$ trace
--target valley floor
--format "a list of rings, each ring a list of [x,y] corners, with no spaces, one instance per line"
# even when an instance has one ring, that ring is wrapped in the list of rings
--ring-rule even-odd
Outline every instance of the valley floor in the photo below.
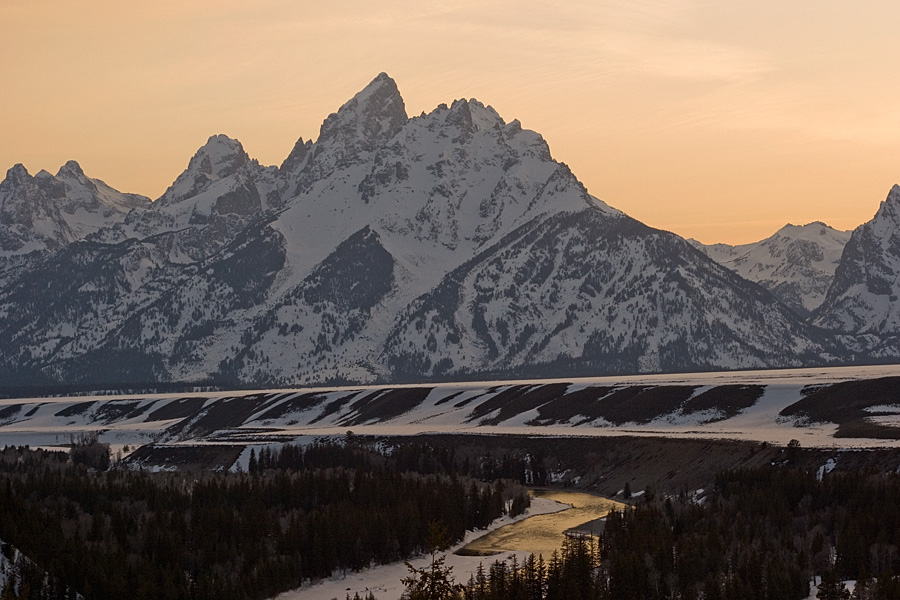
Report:
[[[882,448],[900,446],[900,365],[608,377],[588,379],[473,382],[385,386],[366,386],[176,394],[0,399],[0,445],[65,446],[74,438],[91,431],[116,451],[150,444],[176,449],[180,447],[219,446],[224,457],[235,455],[228,450],[344,434],[350,430],[360,435],[403,436],[430,434],[483,434],[580,437],[641,436],[695,439],[724,439],[784,445],[795,439],[804,447],[835,448]],[[816,391],[826,395],[835,392],[822,400],[830,410],[813,410],[802,403]],[[855,404],[851,414],[841,408],[848,401]]]

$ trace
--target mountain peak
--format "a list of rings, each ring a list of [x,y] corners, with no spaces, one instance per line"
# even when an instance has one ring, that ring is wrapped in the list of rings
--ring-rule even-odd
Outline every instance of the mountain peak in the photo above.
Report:
[[[822,221],[814,221],[803,225],[797,226],[800,229],[806,229],[810,230],[821,229],[834,230],[834,229]]]
[[[408,119],[404,102],[395,81],[385,73],[381,73],[351,99],[340,107],[336,116],[355,114],[362,116],[367,115],[385,118],[396,119],[402,118],[403,123]]]
[[[504,137],[515,135],[523,130],[518,122],[509,130],[505,121],[492,106],[484,104],[474,98],[470,99],[458,99],[453,102],[449,109],[447,121],[460,127],[463,132],[485,131],[493,129],[503,133]]]
[[[843,232],[832,227],[821,221],[814,221],[801,225],[797,225],[788,223],[778,230],[775,235],[781,235],[789,237],[817,236],[824,236],[830,234],[840,235],[844,233],[849,240],[849,232]]]
[[[278,168],[283,172],[291,173],[304,163],[309,153],[312,143],[308,141],[304,141],[301,136],[295,144],[287,158],[286,158]]]
[[[21,163],[17,163],[7,171],[6,178],[11,182],[21,182],[31,177],[24,165]]]
[[[239,141],[223,134],[211,135],[206,143],[200,147],[191,159],[188,168],[185,173],[192,173],[194,177],[204,176],[208,179],[220,179],[233,173],[241,166],[250,160]]]
[[[379,96],[383,98],[388,98],[393,101],[398,100],[402,105],[403,101],[396,83],[390,76],[383,72],[378,75],[349,101],[344,106],[348,105],[355,101],[360,104],[368,103],[371,98]]]
[[[59,169],[56,176],[59,177],[64,177],[68,176],[73,177],[86,177],[79,163],[74,160],[69,160]]]
[[[190,160],[187,169],[181,173],[175,181],[157,201],[159,206],[166,206],[196,195],[208,186],[211,182],[229,177],[252,162],[239,141],[222,134],[211,135],[206,143],[200,147]]]
[[[335,144],[341,148],[346,155],[359,151],[371,151],[392,137],[408,119],[404,102],[394,81],[386,73],[381,73],[336,112],[328,116],[321,127],[318,143],[329,145]]]
[[[890,190],[885,200],[881,205],[888,204],[900,205],[900,185],[894,184]]]
[[[881,204],[875,216],[874,221],[878,221],[886,219],[896,222],[900,222],[900,185],[894,184],[888,194],[886,198]]]
[[[194,158],[199,158],[197,165],[201,172],[219,179],[232,173],[236,167],[250,160],[240,142],[223,134],[218,134],[210,137],[206,143],[197,152]]]

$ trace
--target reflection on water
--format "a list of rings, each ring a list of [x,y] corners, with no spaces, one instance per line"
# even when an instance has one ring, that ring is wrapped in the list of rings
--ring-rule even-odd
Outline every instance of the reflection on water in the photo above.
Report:
[[[572,507],[555,513],[532,516],[522,521],[502,527],[479,538],[461,549],[460,553],[487,555],[495,554],[504,551],[524,551],[536,554],[542,554],[546,557],[561,547],[565,531],[605,516],[613,509],[621,510],[625,505],[619,502],[588,494],[568,491],[531,491],[533,496],[547,498]]]

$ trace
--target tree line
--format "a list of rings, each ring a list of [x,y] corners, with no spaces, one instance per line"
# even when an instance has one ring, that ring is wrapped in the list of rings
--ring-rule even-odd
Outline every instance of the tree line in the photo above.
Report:
[[[513,480],[525,485],[545,486],[551,482],[544,451],[539,448],[531,452],[495,452],[485,449],[477,451],[457,452],[454,447],[442,447],[415,440],[406,440],[385,446],[381,452],[358,453],[360,449],[366,447],[366,443],[358,440],[356,435],[349,430],[341,444],[318,445],[305,447],[289,444],[279,447],[262,447],[259,452],[251,451],[248,471],[272,469],[291,469],[314,468],[335,460],[349,461],[351,453],[355,455],[355,460],[388,465],[395,470],[420,473],[468,476],[487,482],[503,479]],[[342,458],[336,459],[332,454],[340,454]]]
[[[345,444],[328,443],[287,447],[286,452],[300,461],[300,468],[271,466],[282,454],[264,453],[250,473],[154,473],[113,469],[101,472],[63,454],[6,447],[0,456],[0,538],[20,550],[48,573],[48,585],[28,598],[62,598],[75,589],[86,598],[265,598],[331,574],[404,559],[425,551],[429,523],[443,522],[452,541],[460,540],[467,529],[484,527],[526,496],[524,488],[512,481],[483,482],[454,474],[422,474],[399,469],[374,450]]]
[[[900,597],[900,476],[869,471],[826,474],[819,481],[814,473],[792,468],[770,467],[722,472],[717,476],[715,490],[700,501],[688,492],[663,498],[648,488],[637,505],[608,515],[603,533],[595,538],[569,538],[549,557],[531,556],[520,564],[515,559],[493,563],[488,569],[480,568],[467,583],[453,585],[444,596],[421,595],[414,585],[408,587],[407,598],[478,600],[661,600],[695,599],[800,600],[808,597],[811,584],[823,600],[890,600]],[[858,581],[852,596],[844,586],[845,579]]]

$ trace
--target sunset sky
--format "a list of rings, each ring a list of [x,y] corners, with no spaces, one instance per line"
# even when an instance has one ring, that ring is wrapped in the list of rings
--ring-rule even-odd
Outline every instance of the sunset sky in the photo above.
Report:
[[[771,0],[703,2],[690,0],[449,1],[444,3],[274,0],[232,1],[3,0],[0,4],[0,170],[22,162],[32,174],[44,168],[54,173],[68,159],[77,159],[89,176],[100,178],[119,190],[159,197],[211,134],[223,133],[240,140],[249,154],[264,164],[280,164],[298,137],[316,139],[321,121],[383,70],[397,81],[411,116],[464,96],[492,105],[508,121],[516,118],[545,137],[555,158],[570,165],[592,194],[648,224],[707,242],[745,243],[766,237],[784,224],[820,220],[845,230],[869,220],[900,175],[900,3],[894,1]]]

